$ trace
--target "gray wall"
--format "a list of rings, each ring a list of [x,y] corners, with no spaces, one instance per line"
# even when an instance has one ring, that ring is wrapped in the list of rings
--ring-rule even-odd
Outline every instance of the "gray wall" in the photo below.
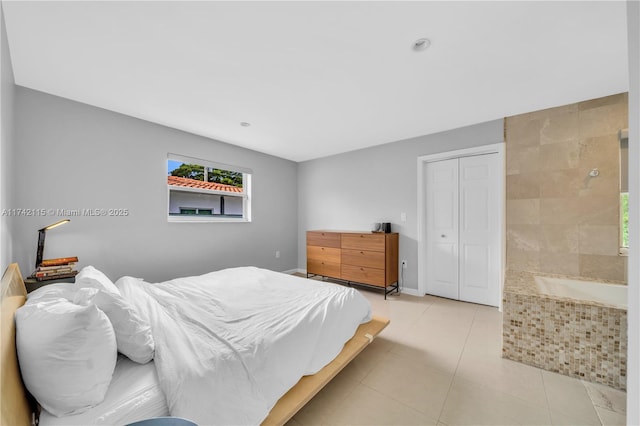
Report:
[[[306,270],[306,231],[316,229],[355,230],[369,231],[373,222],[392,222],[392,232],[400,232],[400,259],[407,259],[408,265],[404,279],[404,288],[417,291],[418,220],[417,215],[417,158],[424,155],[496,143],[503,141],[503,119],[489,122],[342,154],[300,163],[298,173],[298,213],[298,268]],[[406,222],[401,222],[401,215],[406,212]]]
[[[15,89],[13,73],[7,38],[3,12],[0,4],[0,98],[1,102],[0,107],[0,212],[10,205],[11,163],[13,140],[13,125],[14,93]],[[11,230],[12,218],[3,214],[0,218],[0,271],[4,271],[13,258]]]
[[[44,258],[78,255],[81,266],[92,264],[113,279],[127,274],[152,281],[166,280],[174,277],[199,274],[230,266],[253,265],[282,271],[296,268],[297,244],[296,163],[234,146],[18,86],[15,92],[15,130],[16,142],[13,160],[21,172],[11,189],[15,208],[66,209],[127,208],[131,214],[125,217],[71,217],[71,222],[48,232]],[[253,169],[252,223],[168,223],[166,172],[167,152]],[[34,266],[38,229],[66,216],[49,216],[43,217],[19,217],[14,220],[14,255],[24,273],[30,273]],[[275,250],[280,250],[281,257],[276,259]]]

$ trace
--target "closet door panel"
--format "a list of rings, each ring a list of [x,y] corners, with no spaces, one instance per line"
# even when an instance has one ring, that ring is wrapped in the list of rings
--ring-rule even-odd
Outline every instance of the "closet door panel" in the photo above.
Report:
[[[458,159],[427,163],[425,177],[427,221],[427,293],[433,295],[455,299],[459,298],[458,271],[458,163]]]
[[[460,221],[459,243],[460,247],[459,282],[459,290],[460,300],[497,306],[499,301],[499,261],[498,257],[499,243],[498,239],[499,229],[497,174],[497,154],[492,154],[459,158]]]

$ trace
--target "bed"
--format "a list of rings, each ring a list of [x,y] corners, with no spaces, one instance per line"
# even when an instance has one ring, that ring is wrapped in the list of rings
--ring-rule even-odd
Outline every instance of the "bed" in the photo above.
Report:
[[[276,424],[284,424],[369,344],[389,323],[388,319],[375,317],[356,326],[356,330],[345,339],[346,343],[340,345],[336,356],[331,355],[332,359],[324,360],[329,354],[318,356],[312,355],[314,367],[307,367],[317,370],[310,374],[301,374],[285,390],[272,390],[278,393],[274,403],[264,402],[269,406],[265,416],[257,411],[259,422],[249,421],[249,423]],[[35,415],[34,405],[23,383],[16,348],[16,327],[14,318],[16,310],[25,304],[26,290],[17,264],[10,265],[2,278],[2,321],[0,325],[2,332],[2,392],[0,404],[1,425],[30,425]],[[130,390],[139,388],[139,394],[144,396],[141,400],[163,401],[167,390],[157,386],[158,379],[153,377],[157,370],[166,375],[159,362],[153,369],[154,362],[160,360],[156,351],[156,360],[138,366],[119,355],[113,381],[106,393],[122,395],[124,389]],[[214,279],[227,280],[231,275],[240,272],[246,277],[245,281],[255,281],[254,277],[260,277],[261,286],[271,288],[267,282],[275,277],[286,282],[286,286],[300,284],[291,280],[304,279],[255,268],[250,268],[240,271],[226,270],[214,276],[189,277],[183,285],[188,285],[195,289],[204,282],[208,282]],[[152,292],[173,290],[170,281],[166,286],[150,285],[134,286],[131,295],[134,299],[147,300],[139,294],[142,288]],[[256,296],[252,290],[238,283],[239,291],[246,291],[243,297],[261,300],[263,296]],[[138,410],[138,415],[146,415],[135,402],[135,398],[126,397],[131,410]],[[285,359],[285,364],[294,363],[299,354],[296,351],[296,357],[286,357],[286,353],[267,358]],[[135,382],[133,372],[145,377],[148,382]],[[323,335],[333,334],[333,328],[325,329],[316,332]],[[49,415],[49,419],[42,424],[54,425],[56,417]],[[326,315],[326,309],[322,308],[313,318]],[[278,321],[276,326],[289,329],[285,322]],[[290,343],[284,346],[295,353],[296,349]],[[163,409],[158,402],[157,413],[161,415]],[[112,417],[110,422],[122,424],[120,420]],[[182,407],[178,414],[183,417],[187,417]],[[208,420],[200,420],[201,424],[215,423]],[[126,288],[136,279],[130,279],[128,284],[121,288]],[[89,423],[84,417],[79,424]],[[177,387],[176,392],[181,393],[184,388]],[[170,406],[173,397],[166,397]],[[46,420],[48,413],[44,413],[41,420]],[[258,323],[264,322],[264,318],[257,318]],[[242,360],[242,368],[253,368],[245,365]],[[325,287],[317,287],[320,294]],[[175,311],[181,314],[183,306]],[[221,404],[231,404],[233,399]],[[257,354],[255,358],[261,360],[261,355]],[[90,410],[82,414],[92,415]],[[153,416],[153,411],[149,411],[149,416]],[[128,418],[128,423],[136,419]],[[65,420],[57,424],[67,424]],[[175,337],[168,332],[170,339]],[[273,377],[269,377],[267,381],[271,381]],[[224,394],[218,396],[224,399]],[[110,423],[108,418],[104,423]],[[271,314],[265,312],[263,316]],[[166,414],[177,414],[172,412]]]

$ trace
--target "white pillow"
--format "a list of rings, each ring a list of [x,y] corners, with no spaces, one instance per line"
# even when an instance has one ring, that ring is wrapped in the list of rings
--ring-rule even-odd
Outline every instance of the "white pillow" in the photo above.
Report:
[[[77,291],[73,299],[74,303],[86,305],[92,303],[107,315],[114,329],[118,351],[133,361],[143,364],[153,359],[155,346],[154,341],[149,323],[140,316],[132,305],[121,296],[91,288],[82,288]]]
[[[49,300],[53,300],[62,298],[67,300],[72,301],[77,289],[73,283],[54,283],[39,288],[27,294],[27,304],[31,304]]]
[[[114,284],[106,275],[92,266],[86,266],[76,275],[75,282],[77,288],[95,288],[110,293],[121,295],[118,289]]]
[[[116,281],[115,284],[123,298],[127,300],[136,300],[137,312],[147,323],[151,324],[151,310],[148,301],[149,299],[142,287],[144,279],[127,276],[123,276]]]
[[[63,299],[53,299],[39,302],[28,303],[16,311],[16,341],[20,367],[25,386],[45,409],[58,417],[80,413],[98,404],[103,400],[109,386],[116,363],[117,355],[116,341],[113,328],[106,314],[93,305],[80,306]]]

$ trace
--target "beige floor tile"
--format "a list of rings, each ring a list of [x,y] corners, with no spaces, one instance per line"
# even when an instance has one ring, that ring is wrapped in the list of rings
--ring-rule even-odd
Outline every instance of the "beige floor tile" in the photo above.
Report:
[[[470,333],[470,325],[464,326],[434,322],[428,323],[421,321],[405,331],[405,337],[414,337],[418,340],[430,345],[435,341],[442,345],[452,345],[459,346],[460,344],[464,345]]]
[[[473,322],[474,312],[470,311],[456,311],[454,307],[444,306],[432,305],[425,310],[420,317],[416,319],[415,324],[427,329],[431,328],[436,329],[454,331],[460,329],[464,329],[468,332],[469,328]]]
[[[431,337],[404,335],[391,350],[392,353],[404,358],[416,361],[442,371],[449,373],[454,373],[456,369],[464,347],[464,340],[439,339]]]
[[[436,425],[437,421],[426,416],[420,412],[390,398],[364,385],[359,385],[337,408],[337,412],[332,424],[337,425],[432,425]]]
[[[545,389],[542,378],[541,370],[526,365],[501,358],[497,355],[490,357],[480,356],[467,352],[466,347],[456,371],[456,376],[477,384],[483,385],[496,391],[508,394],[545,409],[547,405]]]
[[[462,302],[455,302],[445,299],[436,301],[427,308],[424,312],[428,319],[441,321],[446,324],[457,325],[464,325],[468,326],[473,322],[478,306]],[[455,316],[451,314],[455,312]]]
[[[397,321],[391,320],[390,324],[381,332],[379,336],[383,337],[394,344],[394,345],[403,342],[403,336],[406,335],[407,331],[410,327],[406,324],[402,324]]]
[[[600,384],[583,381],[583,383],[591,399],[593,404],[596,408],[600,407],[619,414],[626,414],[626,401],[627,396],[626,392]]]
[[[359,382],[363,379],[381,363],[387,359],[385,355],[389,353],[394,344],[394,343],[381,336],[379,336],[350,363],[344,368],[340,374],[346,376],[354,381]]]
[[[413,360],[405,359],[394,354],[388,354],[385,362],[380,364],[364,379],[362,383],[383,394],[421,412],[430,418],[437,419],[440,414],[453,379],[453,373],[446,373]]]
[[[368,290],[361,289],[360,292],[371,304],[374,315],[389,317],[389,307],[383,296],[375,292]]]
[[[550,410],[564,415],[569,418],[581,420],[585,424],[600,424],[599,419],[592,402],[583,383],[580,380],[543,370],[542,375],[544,383],[548,406]]]
[[[536,407],[525,401],[510,395],[455,377],[441,416],[438,420],[450,425],[542,425],[551,423],[547,409]]]
[[[420,316],[429,306],[432,302],[426,299],[402,294],[399,296],[389,296],[385,301],[383,296],[378,292],[374,292],[370,290],[363,289],[359,291],[368,299],[371,304],[374,315],[389,318],[391,322],[385,331],[385,335],[391,338],[396,335],[405,331],[413,325]]]
[[[479,359],[483,358],[493,360],[502,359],[502,343],[500,338],[496,339],[492,336],[489,335],[484,338],[480,337],[475,338],[470,335],[466,342],[463,355]]]
[[[444,344],[465,342],[469,334],[470,329],[473,323],[473,312],[461,312],[457,314],[455,310],[450,307],[444,308],[431,306],[415,321],[414,325],[407,330],[408,334],[425,340],[431,342],[436,341]]]
[[[345,399],[349,398],[349,396],[358,385],[358,381],[352,380],[344,371],[339,374],[330,382],[291,419],[295,421],[300,425],[330,425],[336,423],[336,409]]]
[[[582,419],[575,418],[555,411],[550,411],[551,421],[552,426],[571,426],[600,425],[599,421],[598,423],[587,422]]]
[[[494,319],[481,319],[475,318],[466,341],[465,348],[465,354],[472,354],[481,357],[485,357],[493,359],[502,357],[502,322]]]
[[[397,345],[392,348],[391,352],[406,358],[411,359],[448,373],[454,373],[464,348],[477,307],[464,303],[451,301],[447,299],[435,298],[430,298],[434,302],[417,319],[413,326],[409,327],[395,336]]]
[[[620,425],[621,426],[626,425],[626,415],[616,412],[600,407],[595,407],[601,421],[602,425],[607,426],[616,426]]]
[[[388,308],[391,316],[391,318],[401,321],[412,323],[416,321],[420,316],[420,315],[431,307],[431,303],[425,299],[407,295],[402,295],[398,297],[391,297],[387,299]]]
[[[420,310],[424,310],[424,308],[430,305],[433,301],[429,299],[414,296],[406,294],[389,294],[385,300],[383,292],[361,287],[356,287],[370,302],[374,308],[388,309],[390,309],[392,303],[397,303],[401,305],[408,305],[416,307],[421,306]]]
[[[477,309],[475,313],[474,322],[484,322],[501,323],[503,319],[503,314],[499,311],[497,307],[482,305],[478,305]]]
[[[515,396],[536,405],[546,408],[547,404],[544,386],[542,379],[541,370],[536,368],[502,358],[502,316],[495,308],[485,309],[484,307],[477,312],[456,372],[457,376],[481,385],[485,385],[495,390]]]

